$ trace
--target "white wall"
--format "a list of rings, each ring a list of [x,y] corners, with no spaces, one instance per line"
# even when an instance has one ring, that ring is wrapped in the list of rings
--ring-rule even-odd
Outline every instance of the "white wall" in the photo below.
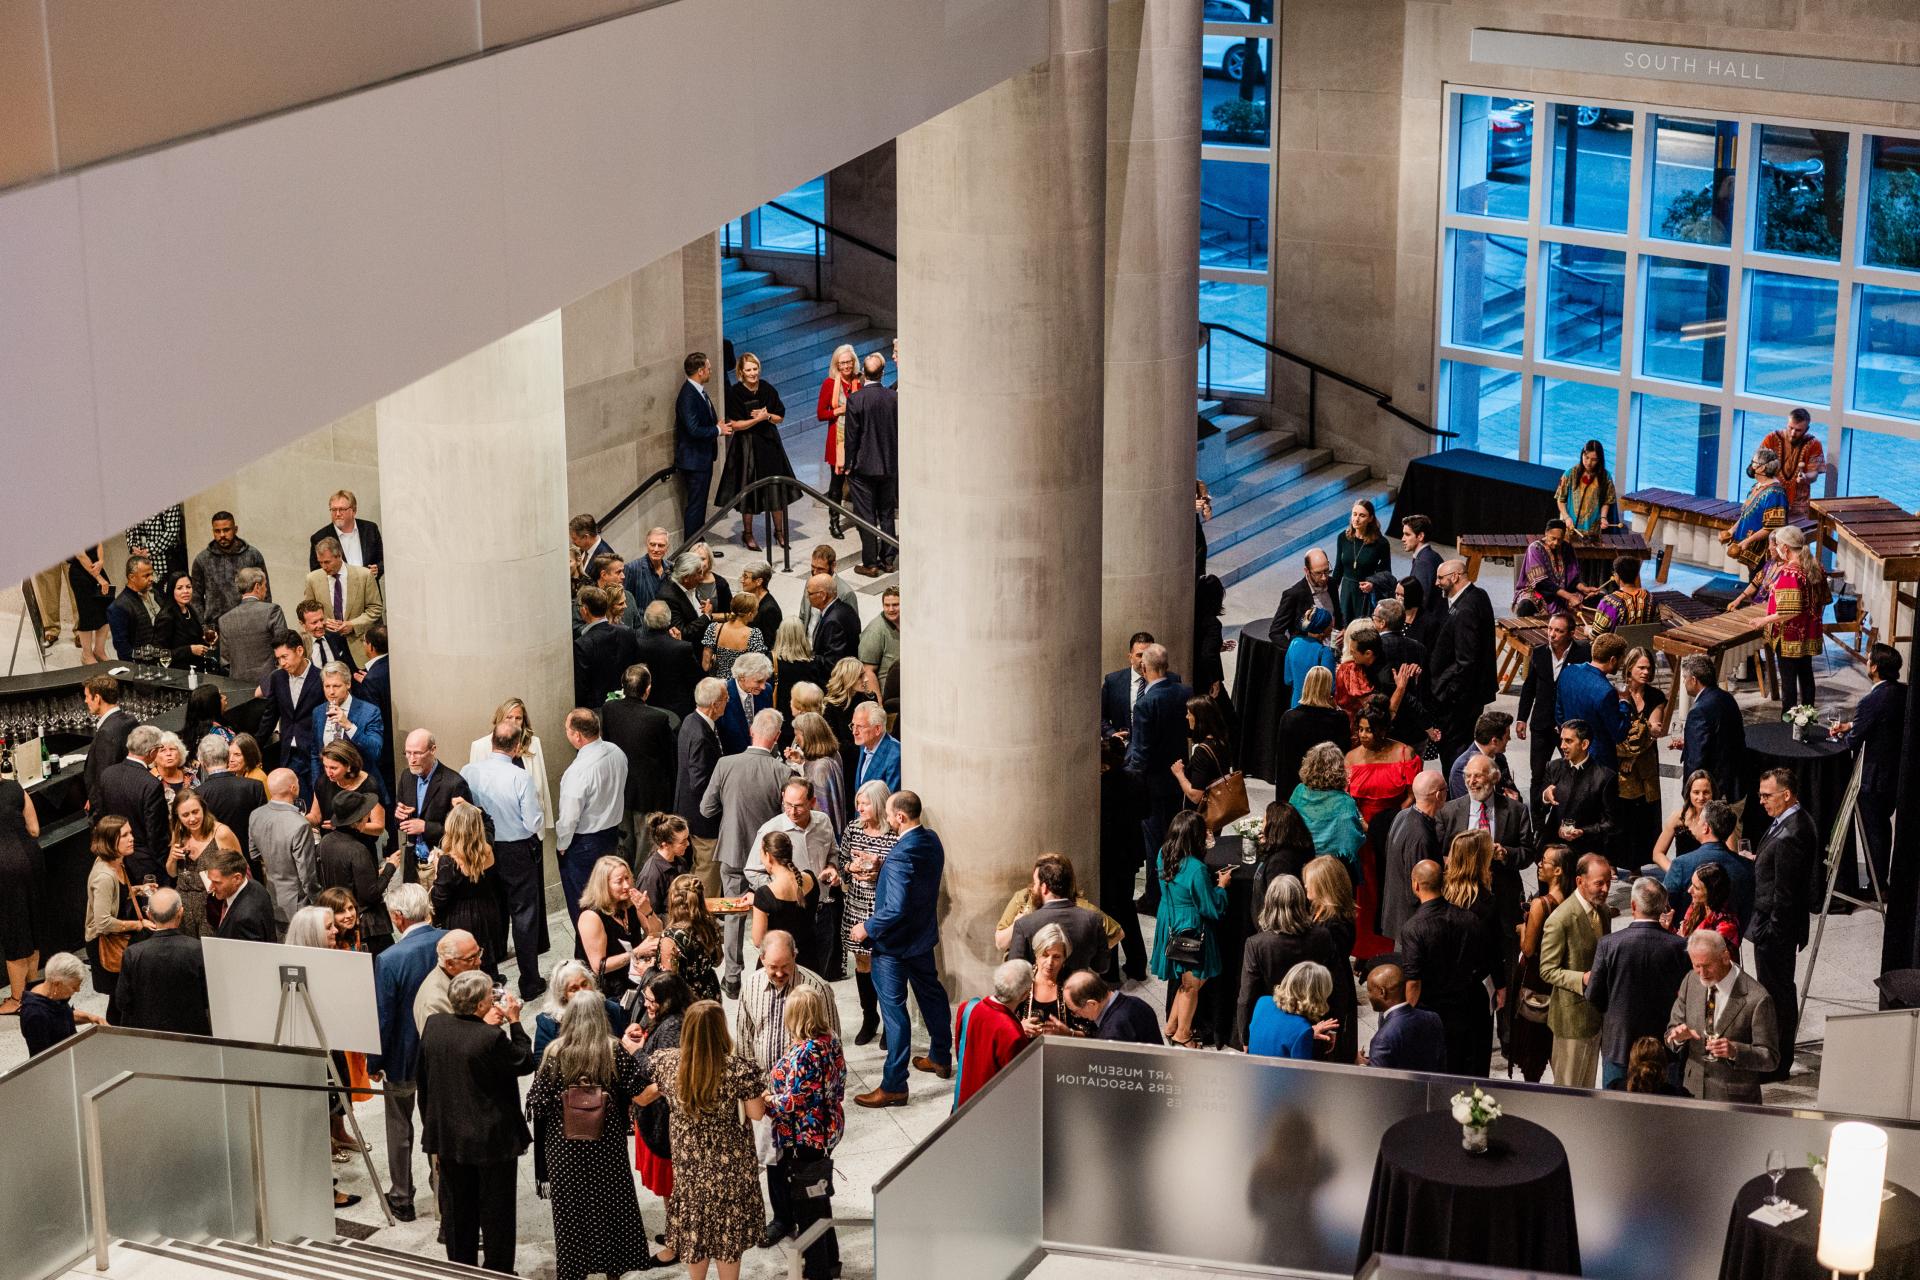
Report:
[[[785,6],[741,0],[679,2],[0,195],[0,468],[8,495],[0,521],[0,581],[19,578],[315,429],[709,232],[762,200],[865,151],[1045,58],[1049,39],[1047,8],[1024,0],[819,0]],[[754,74],[728,77],[709,52],[745,45],[755,51]],[[854,33],[872,56],[847,58]]]

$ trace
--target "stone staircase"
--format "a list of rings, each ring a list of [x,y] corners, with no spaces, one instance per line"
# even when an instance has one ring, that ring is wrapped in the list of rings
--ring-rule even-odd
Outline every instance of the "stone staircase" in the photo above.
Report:
[[[770,272],[754,270],[735,257],[725,257],[722,268],[724,330],[738,354],[753,353],[761,359],[763,378],[779,390],[789,409],[782,435],[789,437],[816,425],[813,407],[833,349],[849,342],[862,357],[876,349],[886,354],[893,334],[874,327],[868,316],[845,312],[834,301],[815,298],[809,289],[778,283]]]
[[[1228,588],[1272,565],[1301,557],[1313,546],[1331,547],[1334,535],[1347,524],[1354,500],[1372,499],[1385,521],[1394,490],[1363,465],[1340,462],[1329,449],[1304,446],[1294,431],[1270,429],[1260,417],[1226,412],[1219,401],[1200,401],[1198,415],[1207,428],[1199,443],[1198,472],[1213,497],[1213,515],[1205,530],[1209,546],[1208,567]]]
[[[320,1241],[304,1239],[261,1246],[227,1240],[189,1241],[169,1239],[151,1243],[121,1240],[110,1245],[108,1270],[96,1271],[90,1258],[65,1273],[67,1280],[231,1280],[236,1276],[246,1280],[498,1280],[498,1273],[448,1262],[442,1257],[415,1256],[355,1241]]]

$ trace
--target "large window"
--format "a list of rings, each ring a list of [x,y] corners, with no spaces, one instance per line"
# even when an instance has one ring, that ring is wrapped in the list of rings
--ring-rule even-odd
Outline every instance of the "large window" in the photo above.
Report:
[[[1570,99],[1534,99],[1490,88],[1453,90],[1447,99],[1436,366],[1438,417],[1463,446],[1564,468],[1588,438],[1600,440],[1623,491],[1653,486],[1734,498],[1748,490],[1744,466],[1753,449],[1796,405],[1809,408],[1842,492],[1879,493],[1909,507],[1920,502],[1920,137],[1851,127]]]
[[[785,209],[823,223],[826,219],[826,178],[822,176],[806,182],[748,213],[740,220],[745,243],[754,250],[814,255],[817,243],[822,251],[831,254],[825,243],[827,238],[810,223],[789,215]]]
[[[1279,47],[1271,0],[1204,0],[1201,102],[1202,159],[1200,203],[1200,320],[1237,331],[1210,330],[1209,350],[1203,354],[1202,379],[1210,372],[1212,393],[1262,399],[1268,394],[1271,362],[1267,352],[1237,334],[1267,339],[1273,298],[1269,248],[1273,238],[1275,114],[1272,87]]]

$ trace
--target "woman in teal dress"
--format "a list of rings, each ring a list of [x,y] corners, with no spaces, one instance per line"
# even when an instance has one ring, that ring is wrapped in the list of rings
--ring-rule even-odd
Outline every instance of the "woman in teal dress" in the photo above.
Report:
[[[1334,857],[1343,865],[1354,885],[1362,884],[1363,876],[1359,852],[1366,840],[1366,832],[1357,803],[1349,793],[1345,754],[1333,743],[1320,743],[1305,753],[1299,772],[1300,781],[1287,800],[1307,826],[1317,855]]]
[[[1193,1020],[1202,985],[1222,972],[1216,930],[1227,906],[1226,884],[1231,867],[1210,876],[1204,860],[1207,835],[1204,815],[1197,810],[1177,814],[1170,824],[1160,857],[1162,886],[1150,962],[1153,973],[1174,988],[1165,1032],[1173,1044],[1190,1047]],[[1170,957],[1169,944],[1176,934],[1192,937],[1196,932],[1200,941],[1198,961]]]
[[[1390,547],[1380,528],[1373,502],[1362,498],[1352,505],[1349,528],[1338,534],[1334,575],[1342,616],[1348,620],[1370,617],[1378,600],[1375,585],[1369,580],[1391,570]]]

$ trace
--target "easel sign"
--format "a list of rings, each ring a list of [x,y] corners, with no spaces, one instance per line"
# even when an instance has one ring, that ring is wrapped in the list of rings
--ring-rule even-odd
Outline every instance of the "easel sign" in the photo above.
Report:
[[[1805,976],[1800,985],[1799,1016],[1804,1017],[1831,903],[1837,899],[1858,908],[1885,913],[1885,888],[1879,884],[1868,850],[1864,821],[1857,810],[1865,751],[1856,752],[1850,780],[1831,828],[1825,851],[1824,887],[1819,900],[1817,921],[1808,957]],[[1872,897],[1864,899],[1836,891],[1835,887],[1842,861],[1849,856],[1849,836],[1865,867]]]
[[[294,1047],[317,1047],[339,1052],[381,1053],[371,955],[364,953],[208,937],[203,942],[214,1036]]]

